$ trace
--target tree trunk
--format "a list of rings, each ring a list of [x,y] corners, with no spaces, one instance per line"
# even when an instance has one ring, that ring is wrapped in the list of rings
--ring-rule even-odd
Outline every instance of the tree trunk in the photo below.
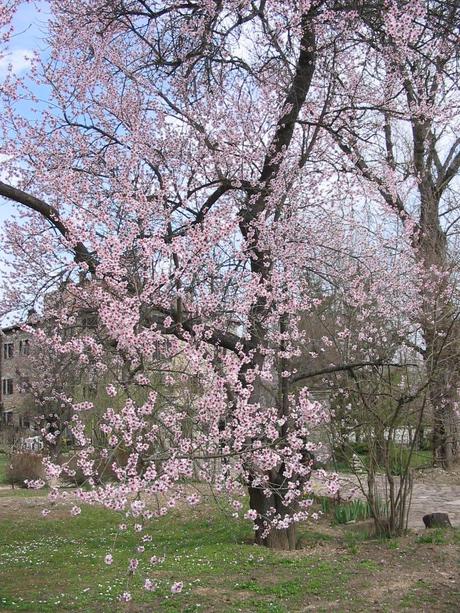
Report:
[[[287,516],[291,515],[295,510],[291,504],[283,505],[285,497],[289,490],[289,479],[283,474],[285,470],[284,462],[269,472],[267,485],[270,489],[269,496],[265,495],[263,489],[258,486],[253,486],[254,479],[250,479],[248,486],[250,508],[256,511],[258,515],[255,523],[258,528],[255,532],[255,543],[272,549],[285,550],[294,550],[296,546],[296,523],[291,523],[287,529],[272,528],[267,535],[267,520],[277,516],[282,520]],[[252,401],[264,406],[270,406],[270,395],[257,378],[254,384],[252,395]],[[281,396],[279,410],[279,416],[288,416],[287,395],[281,388]],[[281,428],[281,435],[286,436],[288,432],[286,422]],[[292,475],[291,480],[296,480],[296,476]]]
[[[457,414],[457,404],[459,400],[458,391],[460,387],[460,370],[459,365],[460,331],[453,308],[446,308],[442,316],[443,321],[442,326],[433,327],[425,326],[427,372],[430,379],[430,398],[433,414],[433,460],[435,464],[449,471],[459,460],[459,418]]]
[[[456,410],[460,385],[460,323],[458,319],[458,310],[451,298],[452,292],[449,268],[449,258],[446,235],[440,225],[439,216],[439,198],[435,197],[428,182],[424,179],[419,186],[421,201],[421,209],[419,249],[419,257],[426,273],[427,296],[423,296],[424,302],[424,319],[422,327],[426,345],[425,362],[428,376],[430,380],[430,398],[433,414],[433,461],[449,471],[459,459],[458,439],[459,435],[458,418]]]
[[[435,382],[432,386],[431,395],[430,393],[433,410],[433,460],[434,464],[442,467],[447,470],[452,469],[459,460],[458,437],[459,437],[458,418],[454,405],[456,399],[452,397],[455,390],[441,383]]]
[[[419,260],[425,272],[424,285],[422,291],[422,298],[424,302],[424,319],[422,327],[426,345],[425,359],[430,385],[430,395],[433,413],[433,453],[435,461],[448,470],[458,459],[458,427],[455,412],[457,390],[460,385],[460,370],[458,364],[460,344],[460,330],[458,322],[458,310],[455,306],[452,296],[456,281],[452,276],[452,261],[449,253],[447,235],[441,224],[440,204],[443,191],[458,169],[453,170],[452,176],[444,175],[444,184],[439,183],[439,168],[435,171],[431,160],[436,159],[436,142],[433,138],[433,122],[427,117],[419,117],[414,114],[412,118],[413,159],[420,201],[420,220],[414,238]],[[418,97],[409,80],[405,80],[405,85],[408,103],[413,105]],[[433,103],[437,88],[434,79],[431,94]]]
[[[267,497],[260,488],[249,486],[249,492],[250,508],[256,510],[258,514],[258,518],[255,522],[258,528],[255,533],[255,543],[259,545],[278,550],[295,550],[297,542],[296,529],[296,522],[291,523],[288,528],[279,529],[273,528],[265,535],[266,527],[264,520],[272,509],[283,518],[287,515],[292,514],[295,510],[290,506],[284,506],[283,501],[283,493],[287,493],[287,488],[282,488],[275,490]],[[282,476],[278,473],[278,477]]]
[[[370,453],[374,453],[377,466],[381,468],[385,466],[387,458],[387,453],[389,452],[387,448],[389,444],[385,439],[385,431],[383,423],[378,423],[375,427],[374,434],[373,449],[371,448],[369,449]]]

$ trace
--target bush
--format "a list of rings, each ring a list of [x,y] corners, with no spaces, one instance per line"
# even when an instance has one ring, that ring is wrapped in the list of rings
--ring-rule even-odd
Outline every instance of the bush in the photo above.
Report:
[[[366,456],[369,451],[369,445],[365,442],[357,442],[353,443],[348,443],[343,446],[334,446],[333,451],[333,455],[335,462],[334,470],[344,470],[348,471],[350,467],[350,463],[353,456],[355,454],[359,456]]]
[[[390,474],[397,476],[401,476],[405,471],[410,458],[410,468],[429,468],[432,464],[431,451],[415,450],[411,453],[410,449],[408,446],[391,441],[388,447]],[[357,454],[366,469],[369,465],[369,443],[361,442],[359,443],[351,443],[347,449],[335,448],[334,453],[336,462],[333,468],[340,471],[349,471],[356,472],[353,469],[353,454]],[[377,470],[381,472],[385,470],[385,465],[384,458],[381,458]],[[378,450],[372,449],[372,455],[376,454]]]
[[[74,456],[69,459],[65,457],[61,457],[59,460],[60,464],[65,466],[60,478],[63,483],[67,485],[71,485],[79,487],[83,485],[87,482],[88,477],[84,475],[82,470],[77,464],[77,458]]]
[[[352,452],[358,455],[365,455],[369,453],[369,446],[367,442],[354,442],[356,443],[351,443],[350,446],[352,450]]]
[[[390,446],[390,466],[391,474],[394,475],[399,476],[405,472],[410,457],[410,468],[429,468],[432,464],[431,452],[423,451],[413,451],[411,455],[410,448],[393,444]]]
[[[79,487],[85,485],[88,481],[88,476],[86,476],[78,465],[78,456],[74,454],[69,458],[66,454],[60,458],[60,464],[65,466],[65,470],[61,474],[61,479],[65,484]],[[128,459],[128,454],[121,450],[117,450],[113,457],[109,460],[96,459],[97,476],[94,476],[96,482],[103,482],[118,481],[111,464],[115,463],[120,466],[125,466]]]
[[[41,455],[30,452],[18,452],[10,455],[7,461],[6,468],[6,482],[13,486],[18,485],[21,487],[27,487],[26,480],[44,480],[45,474]]]
[[[369,504],[365,501],[357,499],[355,500],[337,505],[334,510],[334,518],[337,524],[345,524],[354,521],[358,521],[367,519],[372,516]]]
[[[332,515],[334,522],[338,524],[345,524],[352,522],[362,521],[372,517],[372,513],[370,505],[367,500],[357,499],[341,502],[335,499],[325,496],[315,497],[316,501],[320,504],[322,513],[326,515]],[[387,505],[382,499],[377,499],[375,503],[375,511],[379,517],[384,517],[387,513]]]

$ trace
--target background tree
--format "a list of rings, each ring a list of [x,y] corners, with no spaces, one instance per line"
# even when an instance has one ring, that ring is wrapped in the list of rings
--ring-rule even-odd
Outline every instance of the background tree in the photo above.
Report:
[[[420,294],[424,304],[419,349],[431,377],[430,394],[434,420],[433,444],[435,461],[448,469],[458,460],[459,440],[458,390],[459,386],[458,263],[458,175],[460,167],[460,152],[458,134],[459,83],[458,62],[460,14],[458,3],[431,1],[403,1],[364,3],[360,11],[361,28],[356,33],[357,45],[352,49],[340,49],[330,61],[335,66],[330,87],[331,105],[321,118],[322,125],[333,137],[337,145],[343,172],[355,171],[363,183],[362,200],[381,198],[388,208],[387,217],[402,225],[413,244],[414,256],[420,267]]]

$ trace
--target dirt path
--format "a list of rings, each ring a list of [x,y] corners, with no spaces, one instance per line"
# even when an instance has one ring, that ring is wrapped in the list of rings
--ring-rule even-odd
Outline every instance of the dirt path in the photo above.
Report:
[[[455,473],[447,475],[441,471],[432,470],[424,475],[420,474],[414,483],[408,527],[412,529],[425,528],[422,519],[424,515],[435,512],[443,512],[448,513],[451,522],[454,527],[460,527],[460,475]],[[340,474],[340,480],[342,487],[343,496],[347,497],[353,490],[357,490],[357,496],[364,497],[359,491],[359,479],[363,484],[364,488],[366,483],[366,475]],[[317,481],[315,489],[319,488],[320,494],[324,491]],[[383,491],[385,487],[383,479],[379,488]]]
[[[415,483],[411,507],[409,517],[409,528],[416,528],[424,527],[422,518],[425,514],[435,512],[443,512],[448,513],[452,525],[456,527],[460,527],[460,484],[455,485],[451,485],[420,483]]]

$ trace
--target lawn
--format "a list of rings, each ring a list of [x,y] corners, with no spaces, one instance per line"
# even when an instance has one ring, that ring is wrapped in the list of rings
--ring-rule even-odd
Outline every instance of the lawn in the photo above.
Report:
[[[368,540],[362,532],[351,532],[331,525],[326,520],[301,530],[303,549],[292,553],[269,551],[251,544],[251,531],[247,522],[235,522],[211,507],[189,511],[185,518],[173,514],[155,523],[150,532],[154,540],[146,545],[145,557],[165,556],[164,562],[152,569],[148,576],[158,582],[158,590],[147,593],[142,588],[140,575],[131,579],[129,587],[134,599],[129,605],[118,603],[117,596],[127,588],[125,569],[138,541],[132,534],[123,533],[115,539],[119,519],[116,515],[98,508],[83,508],[81,516],[71,517],[61,508],[46,518],[41,518],[41,509],[46,505],[43,497],[9,493],[0,497],[0,611],[74,611],[223,612],[228,613],[245,612],[290,613],[307,610],[322,611],[456,611],[460,595],[460,588],[457,582],[459,557],[459,533],[455,531],[422,538],[415,535],[392,541]],[[170,587],[173,581],[184,581],[184,588],[181,594],[171,594]],[[111,566],[104,565],[104,557],[112,549],[114,560]]]
[[[432,467],[432,450],[414,450],[412,453],[410,463],[410,467],[415,470],[420,469]],[[346,461],[341,460],[327,466],[327,469],[332,470],[336,470],[345,473],[353,472],[350,465],[350,461],[346,462]],[[400,474],[399,470],[401,465],[401,459],[398,460],[398,454],[396,451],[393,458],[393,474]],[[367,466],[369,461],[367,453],[356,453],[357,457],[361,460],[363,466]],[[403,453],[402,458],[405,464],[405,447],[402,448]]]
[[[2,485],[6,484],[6,473],[7,455],[3,453],[0,453],[0,485]]]

